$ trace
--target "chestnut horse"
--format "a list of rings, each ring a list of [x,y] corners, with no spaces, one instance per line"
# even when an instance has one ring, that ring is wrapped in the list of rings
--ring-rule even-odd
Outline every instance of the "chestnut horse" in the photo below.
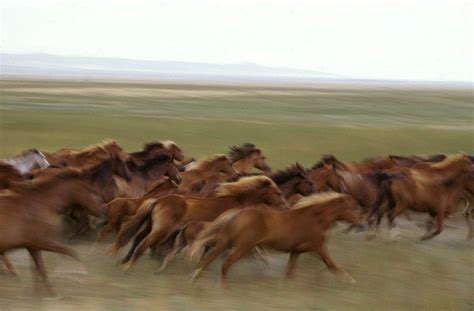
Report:
[[[272,180],[265,176],[253,176],[243,178],[236,182],[224,183],[220,185],[215,198],[200,198],[178,195],[168,195],[156,200],[147,200],[139,209],[133,218],[123,225],[117,237],[112,251],[116,252],[135,236],[143,224],[147,223],[146,229],[137,236],[128,255],[124,260],[124,271],[128,270],[147,248],[164,243],[184,225],[192,220],[211,221],[225,211],[236,208],[242,208],[252,204],[264,203],[273,206],[286,206],[286,202],[281,192]]]
[[[384,184],[384,189],[378,197],[371,215],[375,214],[385,200],[388,199],[390,208],[388,215],[390,229],[394,228],[394,219],[401,213],[407,210],[428,213],[431,217],[436,219],[436,230],[423,236],[422,240],[430,239],[442,232],[444,219],[452,213],[455,205],[460,199],[467,186],[469,179],[470,170],[472,169],[470,159],[465,155],[460,154],[448,156],[444,161],[428,166],[424,166],[417,168],[399,168]]]
[[[41,251],[50,251],[68,255],[77,259],[75,252],[70,248],[54,239],[59,223],[57,214],[64,213],[67,208],[74,204],[81,206],[91,215],[100,216],[99,210],[91,188],[85,174],[77,170],[66,169],[61,172],[44,176],[28,183],[15,184],[15,188],[8,192],[0,194],[0,255],[4,256],[6,252],[15,249],[26,248],[34,261],[38,272],[49,292],[52,293],[52,289],[47,277],[42,257]]]
[[[312,181],[306,173],[305,169],[297,163],[286,169],[278,171],[270,176],[285,197],[290,206],[292,206],[291,202],[295,202],[305,196],[312,195],[315,191],[314,185]],[[179,230],[174,239],[167,252],[159,271],[160,272],[164,271],[167,265],[179,252],[193,243],[197,236],[204,228],[212,223],[208,221],[199,221],[195,220],[188,223]],[[257,251],[259,255],[264,258],[260,250]],[[239,179],[243,177],[238,175]]]
[[[101,209],[105,212],[107,220],[105,225],[98,235],[98,242],[104,239],[108,233],[114,231],[118,233],[124,220],[128,217],[133,216],[144,201],[151,198],[159,198],[170,193],[172,190],[176,190],[178,186],[175,182],[168,177],[164,176],[158,181],[154,183],[153,187],[141,197],[129,198],[117,198],[109,202],[102,205]]]
[[[357,202],[349,195],[330,192],[331,193],[317,194],[301,199],[294,208],[288,211],[281,212],[270,209],[250,208],[230,211],[219,216],[212,224],[199,234],[198,238],[191,248],[191,257],[198,258],[206,247],[213,247],[193,275],[193,280],[197,280],[203,270],[222,253],[226,250],[231,249],[222,266],[221,277],[225,282],[228,270],[234,263],[258,245],[272,248],[276,250],[291,253],[286,270],[287,277],[291,274],[299,255],[306,252],[316,252],[331,271],[336,273],[345,275],[351,282],[355,282],[347,273],[333,262],[328,253],[325,244],[325,233],[336,221],[345,221],[360,227],[364,226],[363,219],[360,214]]]
[[[96,164],[102,160],[115,156],[125,161],[128,156],[118,144],[116,141],[107,141],[99,145],[93,145],[81,150],[66,148],[60,149],[52,153],[44,153],[50,164],[56,166],[63,166],[79,168],[82,167]]]
[[[215,177],[220,175],[221,173],[225,175],[230,176],[236,173],[229,158],[225,155],[216,155],[206,160],[194,162],[189,169],[188,169],[180,174],[182,180],[179,186],[179,188],[183,193],[187,193],[191,191],[194,184],[198,182],[204,181]]]
[[[253,144],[249,143],[244,144],[239,146],[232,146],[229,151],[228,155],[235,171],[239,173],[250,173],[254,167],[268,174],[271,170],[269,166],[266,162],[266,158],[258,148]]]

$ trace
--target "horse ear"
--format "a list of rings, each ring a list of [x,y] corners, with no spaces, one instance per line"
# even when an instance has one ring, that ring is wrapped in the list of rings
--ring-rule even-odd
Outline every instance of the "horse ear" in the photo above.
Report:
[[[219,159],[223,161],[228,159],[226,155],[223,155],[219,156]]]

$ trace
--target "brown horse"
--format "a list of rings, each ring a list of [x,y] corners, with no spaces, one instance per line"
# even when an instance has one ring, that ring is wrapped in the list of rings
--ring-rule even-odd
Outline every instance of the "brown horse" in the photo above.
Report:
[[[254,248],[259,245],[290,253],[290,257],[286,271],[287,277],[291,274],[299,255],[306,252],[316,252],[331,271],[340,274],[344,274],[351,282],[355,282],[347,273],[336,265],[329,256],[325,244],[325,233],[336,221],[346,221],[357,226],[363,226],[363,221],[356,201],[348,195],[335,193],[324,193],[310,196],[299,201],[293,210],[282,212],[269,209],[250,208],[230,211],[221,215],[207,228],[199,235],[197,240],[191,248],[191,257],[199,257],[206,247],[214,247],[203,260],[193,276],[193,280],[197,280],[203,270],[222,253],[231,248],[231,252],[224,261],[221,274],[222,282],[226,279],[228,269],[238,260]]]
[[[244,144],[239,146],[232,146],[229,151],[228,155],[235,171],[239,173],[250,173],[254,167],[268,174],[271,170],[269,166],[266,162],[266,158],[258,148],[253,144],[249,143]]]
[[[119,189],[116,197],[137,197],[142,195],[149,189],[152,184],[163,176],[167,176],[173,179],[177,183],[179,184],[181,179],[178,172],[176,165],[174,164],[173,157],[167,154],[160,154],[145,161],[144,161],[142,165],[138,165],[130,160],[127,161],[128,168],[131,173],[131,179],[128,181],[119,176],[114,176],[115,181]]]
[[[75,252],[70,248],[54,239],[59,224],[57,214],[64,213],[67,208],[74,204],[81,206],[91,215],[100,216],[97,203],[93,196],[94,191],[90,186],[86,176],[78,170],[66,169],[59,173],[44,176],[28,183],[16,184],[12,191],[0,194],[0,255],[4,255],[8,251],[21,248],[26,248],[35,262],[37,270],[50,294],[52,289],[48,281],[42,258],[41,251],[50,251],[68,255],[77,259]]]
[[[52,166],[63,166],[79,168],[82,167],[96,164],[102,160],[112,157],[117,157],[124,161],[128,156],[118,144],[116,141],[105,141],[104,143],[97,145],[93,145],[81,150],[65,148],[56,151],[52,153],[44,153],[47,159]]]
[[[304,168],[297,163],[284,170],[281,170],[269,176],[275,183],[282,192],[282,193],[291,207],[294,204],[290,204],[296,201],[315,192],[314,184],[307,174]],[[207,221],[199,221],[195,220],[188,223],[181,228],[174,239],[167,252],[159,271],[164,271],[167,265],[174,257],[177,254],[185,248],[190,246],[197,237],[199,233],[212,223]],[[230,181],[236,181],[245,176],[239,176],[233,180],[227,180]],[[260,256],[264,258],[259,250],[257,251]]]
[[[11,183],[20,182],[24,180],[24,178],[20,172],[11,165],[6,163],[1,163],[0,161],[0,190],[3,189],[7,189],[10,187]]]
[[[230,176],[236,173],[229,158],[225,155],[216,155],[206,160],[199,161],[192,163],[191,167],[185,171],[181,173],[181,182],[179,188],[183,193],[187,193],[191,191],[195,183],[211,179],[222,174]]]
[[[138,152],[130,153],[128,159],[138,166],[142,166],[148,161],[160,155],[166,154],[170,156],[177,161],[183,161],[185,157],[181,149],[177,144],[170,140],[162,142],[150,142],[143,145],[143,150]]]
[[[471,170],[466,177],[467,180],[465,189],[464,190],[463,197],[466,202],[466,206],[463,212],[466,221],[468,226],[468,232],[467,239],[469,240],[473,238],[474,234],[474,211],[473,207],[474,201],[474,171]]]
[[[283,194],[290,206],[297,201],[303,197],[310,195],[316,192],[316,188],[313,181],[307,173],[305,169],[298,163],[296,163],[284,170],[277,171],[277,172],[269,176],[277,185]]]
[[[375,214],[385,199],[389,201],[390,210],[388,216],[390,229],[394,228],[394,218],[406,210],[428,213],[431,217],[436,219],[436,230],[423,236],[422,240],[430,239],[442,232],[444,219],[452,213],[455,205],[460,199],[467,185],[468,180],[471,167],[470,159],[465,155],[460,154],[448,156],[444,161],[432,165],[428,167],[423,166],[418,168],[402,168],[394,171],[398,173],[392,175],[384,184],[384,190],[378,198],[371,215]]]
[[[319,166],[323,164],[331,166],[348,171],[355,173],[361,173],[373,171],[390,169],[396,165],[394,161],[389,157],[381,157],[377,158],[369,159],[359,162],[343,162],[339,160],[333,155],[324,155],[319,163],[314,166]]]
[[[122,224],[128,217],[133,216],[144,201],[151,198],[159,198],[170,193],[172,190],[176,190],[178,186],[175,182],[168,177],[164,176],[158,181],[154,183],[153,187],[141,197],[131,198],[117,198],[109,202],[102,205],[101,209],[105,212],[107,219],[106,226],[98,233],[98,241],[103,240],[108,233],[114,231],[118,233]]]
[[[177,195],[168,195],[159,199],[146,201],[129,222],[125,223],[118,235],[113,249],[115,253],[135,236],[144,223],[147,222],[147,230],[141,232],[136,238],[129,253],[123,262],[125,264],[124,269],[128,270],[147,248],[164,243],[184,225],[192,220],[211,221],[224,212],[231,209],[245,207],[249,205],[263,203],[272,206],[286,206],[286,202],[281,192],[272,180],[265,176],[253,176],[243,178],[236,182],[220,184],[215,198],[200,198]]]

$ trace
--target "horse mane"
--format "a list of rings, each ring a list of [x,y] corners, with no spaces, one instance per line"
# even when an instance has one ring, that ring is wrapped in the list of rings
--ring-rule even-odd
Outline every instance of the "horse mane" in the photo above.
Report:
[[[263,175],[255,176],[243,177],[235,182],[229,182],[221,183],[217,188],[215,192],[217,197],[232,196],[237,196],[264,186],[269,186],[278,189],[276,184],[268,177]]]
[[[97,151],[100,150],[101,150],[108,154],[107,147],[115,144],[116,145],[118,146],[117,142],[115,140],[107,139],[105,140],[103,140],[100,142],[99,143],[90,145],[83,149],[78,151],[77,153],[82,154],[92,154]]]
[[[231,146],[228,155],[230,159],[233,163],[243,159],[249,156],[253,153],[260,150],[253,144],[251,143],[243,143],[245,144]]]
[[[12,165],[4,162],[0,162],[0,173],[21,176],[21,173]]]
[[[447,155],[445,159],[442,161],[431,165],[431,168],[442,169],[447,167],[461,160],[467,156],[463,154],[454,154],[452,155]]]
[[[240,172],[231,176],[226,179],[226,182],[235,182],[245,177],[258,176],[266,176],[261,172],[249,172],[251,173],[245,172]]]
[[[198,160],[194,167],[189,170],[205,170],[210,166],[212,166],[215,162],[219,161],[224,158],[222,157],[228,158],[226,155],[222,154],[216,154],[207,159],[199,161]]]
[[[325,192],[304,197],[297,202],[291,209],[300,209],[309,207],[315,205],[324,204],[334,200],[345,198],[349,198],[349,195],[331,191],[327,191],[329,192]]]
[[[104,176],[105,176],[105,171],[111,168],[112,164],[112,158],[110,158],[104,160],[97,164],[88,167],[81,170],[84,175],[87,179],[94,180],[99,177]]]
[[[277,185],[279,185],[283,184],[296,177],[301,175],[306,176],[306,171],[299,163],[295,163],[286,169],[277,171],[277,172],[272,175],[271,178]]]
[[[151,141],[153,142],[144,143],[142,152],[149,152],[155,148],[163,148],[165,144],[159,141]]]
[[[321,160],[314,164],[311,169],[318,169],[323,167],[328,164],[331,165],[335,163],[341,163],[334,155],[330,154],[327,154],[322,156]]]
[[[165,153],[166,154],[160,154],[153,158],[147,161],[142,165],[138,165],[134,167],[140,171],[146,171],[160,163],[167,163],[171,161],[172,159],[173,158],[169,155]]]
[[[35,153],[40,154],[39,150],[35,148],[32,148],[25,150],[21,152],[18,156],[23,156],[29,153]]]
[[[170,140],[166,140],[162,142],[162,145],[167,149],[172,146],[176,147],[176,148],[180,149],[176,143],[174,141]]]

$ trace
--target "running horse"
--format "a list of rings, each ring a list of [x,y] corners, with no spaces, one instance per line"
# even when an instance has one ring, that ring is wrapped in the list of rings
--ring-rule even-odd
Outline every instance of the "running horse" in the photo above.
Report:
[[[291,207],[292,203],[297,201],[304,197],[315,193],[315,188],[313,182],[306,173],[306,170],[299,164],[297,163],[284,170],[281,170],[268,176],[273,180],[280,190]],[[190,247],[197,237],[199,233],[213,222],[207,221],[200,221],[194,220],[184,225],[178,232],[167,250],[165,257],[159,271],[160,272],[164,271],[169,262],[180,252],[186,247]],[[256,249],[258,255],[265,261],[266,260],[261,249]],[[227,181],[236,181],[245,176],[243,175]],[[213,193],[208,196],[212,197]]]
[[[36,149],[28,149],[19,155],[9,159],[4,159],[0,160],[0,165],[7,164],[13,167],[22,175],[29,173],[35,169],[48,167],[50,164],[43,153]]]
[[[76,253],[69,247],[57,241],[56,236],[59,226],[58,214],[64,213],[72,204],[77,204],[86,210],[90,215],[101,216],[94,195],[94,191],[89,184],[87,173],[72,169],[66,169],[54,174],[50,174],[29,182],[15,184],[11,191],[0,194],[0,256],[5,256],[5,252],[26,247],[36,266],[36,270],[50,294],[54,292],[48,280],[42,257],[42,251],[49,251],[64,254],[78,259]]]
[[[394,219],[400,214],[408,210],[417,212],[428,213],[436,222],[436,229],[432,232],[427,232],[421,239],[423,240],[430,239],[439,234],[443,231],[444,220],[452,214],[454,207],[464,194],[470,180],[472,172],[472,165],[468,156],[461,154],[447,156],[445,160],[431,165],[425,164],[411,168],[401,168],[391,171],[391,176],[385,181],[383,191],[380,192],[370,216],[378,212],[378,217],[382,217],[378,211],[383,202],[387,201],[389,206],[388,215],[390,229],[394,229]]]
[[[224,261],[221,272],[221,280],[225,281],[229,268],[237,261],[257,246],[269,247],[279,251],[290,253],[290,257],[286,269],[286,275],[290,276],[300,254],[307,252],[315,252],[332,272],[345,276],[351,283],[355,283],[354,279],[346,272],[337,266],[328,254],[325,241],[325,233],[336,221],[344,221],[364,229],[366,227],[357,202],[349,195],[331,192],[321,194],[317,194],[301,199],[294,208],[288,211],[278,211],[271,209],[252,208],[233,210],[222,214],[209,226],[201,232],[190,250],[191,258],[200,258],[206,248],[213,247],[203,259],[191,279],[197,280],[203,270],[221,254],[227,250],[231,251]]]
[[[179,186],[179,188],[183,193],[187,193],[191,191],[196,183],[202,183],[213,178],[217,177],[221,174],[224,174],[226,176],[233,176],[236,172],[232,165],[232,164],[228,156],[222,154],[218,154],[213,156],[208,159],[200,161],[194,162],[190,165],[188,169],[180,174],[182,180]]]
[[[252,176],[243,178],[236,182],[224,183],[220,185],[214,198],[201,198],[179,195],[168,195],[159,199],[146,201],[139,209],[133,218],[122,226],[112,250],[115,253],[135,236],[135,240],[128,254],[123,261],[125,272],[129,269],[147,248],[157,246],[166,242],[187,223],[194,220],[205,221],[211,221],[227,210],[243,208],[253,204],[266,204],[270,206],[279,206],[288,207],[281,192],[273,181],[265,176]],[[140,228],[145,224],[145,229],[139,232]]]

